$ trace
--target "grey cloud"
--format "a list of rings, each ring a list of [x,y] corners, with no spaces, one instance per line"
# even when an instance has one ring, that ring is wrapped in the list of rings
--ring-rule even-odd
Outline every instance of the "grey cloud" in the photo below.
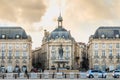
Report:
[[[19,20],[19,18],[23,20],[23,22],[25,21],[29,23],[36,22],[34,21],[39,21],[44,14],[46,10],[46,5],[44,4],[44,0],[0,0],[0,19],[5,20],[11,21],[15,22]],[[20,9],[21,11],[18,10]]]

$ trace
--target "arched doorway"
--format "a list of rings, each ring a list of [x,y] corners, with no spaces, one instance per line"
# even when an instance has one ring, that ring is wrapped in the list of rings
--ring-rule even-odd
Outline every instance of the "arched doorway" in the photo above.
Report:
[[[27,71],[27,67],[28,66],[24,65],[23,64],[22,69],[23,72]]]
[[[16,65],[14,69],[14,72],[19,72],[20,70],[20,69],[19,65]]]
[[[5,67],[2,65],[1,64],[0,71],[0,72],[4,73],[5,71]]]

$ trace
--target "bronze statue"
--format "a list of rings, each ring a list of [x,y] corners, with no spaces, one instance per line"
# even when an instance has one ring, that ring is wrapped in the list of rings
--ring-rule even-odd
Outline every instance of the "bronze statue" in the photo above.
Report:
[[[59,56],[61,60],[63,57],[63,50],[62,45],[61,43],[59,50]]]

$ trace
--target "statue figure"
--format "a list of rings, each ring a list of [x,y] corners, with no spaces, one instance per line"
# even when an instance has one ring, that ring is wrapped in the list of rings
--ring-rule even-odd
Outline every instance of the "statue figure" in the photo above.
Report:
[[[61,43],[59,50],[59,56],[61,60],[63,57],[63,50],[62,45]]]

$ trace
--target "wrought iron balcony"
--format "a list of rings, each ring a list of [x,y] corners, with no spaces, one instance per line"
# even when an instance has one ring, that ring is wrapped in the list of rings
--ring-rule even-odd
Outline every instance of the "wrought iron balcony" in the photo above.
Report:
[[[116,58],[119,59],[120,59],[120,55],[117,55]]]
[[[27,59],[27,56],[23,56],[22,59]]]
[[[101,56],[101,58],[106,58],[106,56]]]
[[[8,60],[8,63],[12,63],[12,60]]]
[[[120,62],[119,58],[117,61],[118,64]]]
[[[97,55],[95,56],[93,57],[95,58],[99,58],[99,56]]]
[[[66,60],[70,59],[70,57],[65,57]]]
[[[51,57],[52,60],[55,60],[57,58],[55,57]]]
[[[10,59],[14,58],[11,56],[6,57],[9,59]]]
[[[24,63],[27,63],[27,61],[25,60],[21,61]]]
[[[108,56],[110,57],[108,58],[113,59],[113,56],[111,55]]]
[[[15,56],[15,59],[20,59],[20,57],[19,56]]]
[[[0,56],[0,59],[5,59],[5,56]]]

